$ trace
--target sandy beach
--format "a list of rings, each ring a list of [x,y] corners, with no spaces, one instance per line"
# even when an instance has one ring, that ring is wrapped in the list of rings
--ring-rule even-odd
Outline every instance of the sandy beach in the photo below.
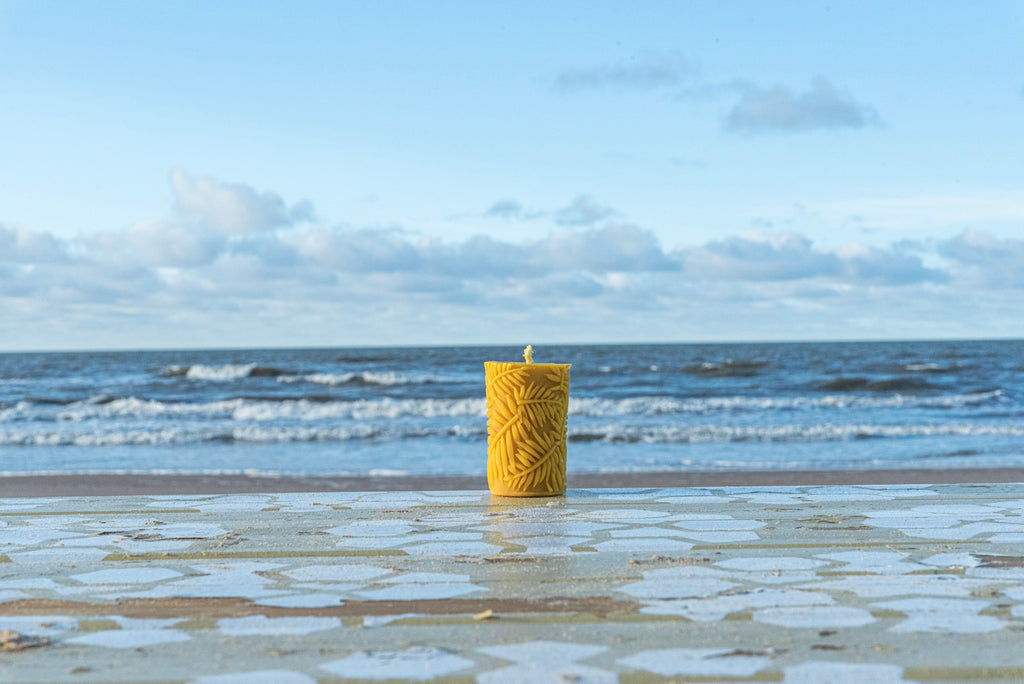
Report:
[[[312,477],[267,477],[240,475],[87,474],[83,475],[8,475],[0,478],[0,497],[96,496],[144,494],[202,494],[280,492],[364,491],[422,491],[487,489],[485,477],[445,476]],[[739,471],[643,472],[603,474],[569,474],[568,487],[577,489],[606,488],[725,486],[853,485],[858,484],[947,484],[1024,482],[1024,468],[998,468],[994,469],[897,469],[853,471]]]

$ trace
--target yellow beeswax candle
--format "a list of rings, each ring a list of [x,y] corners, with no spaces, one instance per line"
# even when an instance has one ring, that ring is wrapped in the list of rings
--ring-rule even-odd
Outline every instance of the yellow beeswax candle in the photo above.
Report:
[[[488,425],[488,483],[492,494],[504,496],[547,496],[563,494],[565,490],[566,460],[566,427],[568,408],[570,364],[547,364],[533,363],[531,345],[524,350],[525,363],[485,361],[485,373]]]

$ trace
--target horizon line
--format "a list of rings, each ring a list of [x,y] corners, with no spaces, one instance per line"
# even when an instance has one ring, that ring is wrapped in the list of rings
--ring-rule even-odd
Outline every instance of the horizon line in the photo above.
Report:
[[[524,347],[526,343],[541,347],[658,346],[747,345],[818,344],[953,343],[986,342],[1024,342],[1024,337],[952,337],[890,338],[879,337],[849,338],[768,339],[740,340],[736,339],[704,340],[617,341],[609,342],[592,341],[580,342],[553,341],[536,343],[531,341],[515,342],[445,343],[440,342],[319,345],[268,345],[264,346],[244,345],[239,346],[219,345],[188,347],[106,347],[84,348],[5,349],[0,349],[0,355],[35,354],[138,353],[244,351],[304,351],[344,349],[410,349]]]

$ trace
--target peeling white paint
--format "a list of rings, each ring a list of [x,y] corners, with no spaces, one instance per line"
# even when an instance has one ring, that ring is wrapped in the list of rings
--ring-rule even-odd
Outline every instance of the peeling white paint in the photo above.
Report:
[[[572,546],[588,544],[592,541],[590,537],[579,537],[550,535],[548,536],[522,537],[513,539],[514,543],[525,546],[525,551],[521,552],[526,555],[545,556],[572,555]]]
[[[873,623],[875,619],[868,610],[845,606],[816,606],[783,606],[760,609],[753,614],[753,620],[790,628],[824,628],[857,627]]]
[[[466,583],[464,584],[426,584],[400,585],[371,590],[363,590],[354,592],[365,599],[374,600],[401,600],[406,601],[454,598],[476,592],[485,590],[485,588],[472,584]]]
[[[180,630],[166,629],[141,629],[125,630],[109,630],[94,632],[81,636],[71,638],[66,641],[72,643],[118,649],[130,649],[156,646],[162,644],[175,643],[192,640],[190,636]]]
[[[359,652],[342,659],[322,664],[318,668],[346,678],[378,680],[389,679],[401,679],[417,681],[425,681],[450,674],[473,666],[474,662],[439,648],[422,646],[400,650]]]
[[[907,614],[907,619],[891,628],[892,632],[932,632],[970,634],[985,633],[1003,629],[1003,621],[995,617],[979,615],[980,612],[989,606],[989,602],[978,600],[944,599],[930,598],[912,598],[873,604],[880,608],[901,612]]]
[[[342,627],[342,619],[335,617],[314,617],[310,616],[294,617],[279,617],[271,618],[260,615],[254,615],[237,618],[223,618],[218,621],[217,626],[222,633],[232,636],[271,635],[305,635],[315,632]]]
[[[53,615],[19,616],[0,615],[0,630],[9,630],[33,636],[54,637],[76,630],[78,626],[78,619],[73,617]]]
[[[384,520],[357,520],[345,525],[332,527],[326,530],[330,534],[345,538],[390,537],[398,537],[416,531],[417,527],[403,520],[396,520],[386,519]]]
[[[903,678],[903,668],[897,665],[812,661],[784,668],[784,684],[863,684],[868,681],[874,684],[914,684]]]
[[[836,602],[830,595],[818,592],[762,588],[751,591],[725,594],[709,598],[678,600],[645,601],[641,612],[645,614],[660,615],[680,615],[694,621],[711,622],[724,620],[728,615],[757,609],[799,606],[833,606]]]
[[[897,574],[908,573],[928,569],[919,563],[906,561],[907,553],[884,551],[862,551],[858,550],[824,554],[818,554],[816,558],[832,560],[844,564],[839,571],[846,573]]]
[[[202,676],[189,680],[189,684],[316,684],[316,679],[302,673],[288,670],[259,670],[225,674]]]
[[[809,570],[828,565],[826,561],[802,557],[784,556],[744,556],[718,562],[714,565],[718,567],[746,573],[752,573],[778,571],[784,571],[788,572]]]
[[[502,547],[479,541],[436,541],[420,544],[409,545],[401,547],[410,555],[465,556],[480,554],[491,554],[500,552]]]
[[[663,649],[645,650],[628,657],[620,658],[617,662],[631,668],[655,673],[667,677],[679,676],[690,677],[750,677],[771,664],[771,657],[738,654],[729,649],[689,648],[676,648],[674,649]]]
[[[336,594],[314,592],[314,593],[291,594],[258,598],[253,602],[258,605],[293,608],[309,608],[326,607],[343,605],[342,595]]]
[[[637,554],[650,554],[683,553],[693,548],[693,544],[676,539],[641,537],[639,538],[620,538],[592,544],[599,552],[615,552]]]
[[[669,519],[673,515],[664,511],[639,508],[620,508],[618,509],[603,509],[587,511],[578,514],[578,518],[614,523],[631,523],[640,521],[649,522]]]
[[[529,641],[519,644],[511,644],[504,646],[488,646],[476,649],[483,653],[515,662],[520,665],[536,664],[534,662],[546,662],[549,666],[556,667],[575,664],[578,660],[583,660],[608,650],[608,646],[599,646],[592,644],[581,644],[562,641]]]
[[[282,574],[297,580],[306,581],[329,581],[356,582],[363,581],[391,574],[392,571],[372,565],[360,564],[348,564],[326,565],[318,564],[283,570]]]
[[[5,552],[12,562],[20,564],[44,564],[49,565],[58,564],[69,565],[100,561],[109,555],[110,551],[89,547],[62,547],[59,546],[20,552]]]
[[[620,587],[619,591],[641,598],[669,599],[707,597],[737,586],[728,574],[711,568],[695,567],[681,567],[679,568],[668,568],[645,572],[643,580]]]
[[[155,567],[134,567],[130,568],[118,568],[103,570],[80,574],[71,575],[70,578],[79,582],[92,585],[103,584],[147,584],[182,576],[182,573],[165,568]]]

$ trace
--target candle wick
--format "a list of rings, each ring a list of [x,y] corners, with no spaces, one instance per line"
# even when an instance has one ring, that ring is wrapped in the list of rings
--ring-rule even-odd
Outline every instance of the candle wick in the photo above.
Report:
[[[532,364],[533,362],[532,353],[533,355],[533,350],[532,345],[527,345],[523,353],[524,358],[527,364]]]

